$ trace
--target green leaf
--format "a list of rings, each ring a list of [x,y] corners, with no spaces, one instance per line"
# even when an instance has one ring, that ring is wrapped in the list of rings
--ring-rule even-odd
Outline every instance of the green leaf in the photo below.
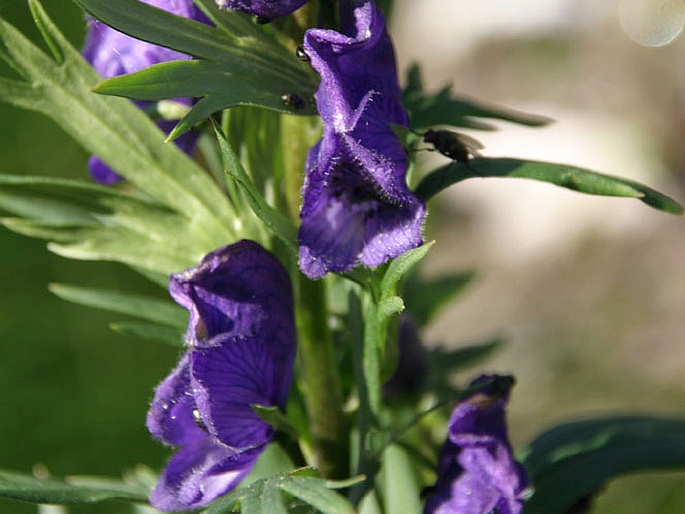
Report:
[[[383,277],[380,290],[383,299],[391,295],[396,285],[411,268],[423,259],[436,242],[432,241],[412,250],[406,252],[391,261]]]
[[[306,476],[314,473],[310,467],[285,473],[278,473],[267,478],[254,481],[248,485],[235,490],[222,498],[216,501],[206,510],[206,514],[224,514],[232,511],[239,502],[241,509],[241,513],[267,514],[285,512],[281,507],[285,508],[283,498],[279,498],[281,490],[313,507],[323,514],[354,514],[355,510],[345,498],[331,490],[331,487],[347,486],[351,482],[347,481],[343,483],[331,482],[316,477]]]
[[[419,66],[415,63],[408,69],[407,86],[403,93],[404,104],[410,114],[410,123],[412,128],[416,130],[442,125],[484,130],[490,130],[494,129],[493,125],[472,118],[482,118],[497,119],[534,127],[547,125],[551,120],[545,117],[523,113],[513,110],[486,104],[466,97],[452,95],[451,86],[446,87],[436,94],[427,95],[424,91]]]
[[[268,204],[262,195],[256,188],[233,150],[220,129],[215,127],[216,132],[222,152],[226,172],[234,179],[255,214],[272,234],[276,236],[296,254],[299,250],[297,230],[284,216]]]
[[[421,487],[412,460],[408,454],[402,447],[392,444],[383,451],[382,477],[383,481],[385,512],[390,513],[420,514],[422,512]]]
[[[30,476],[0,469],[0,496],[14,499],[46,504],[74,504],[95,503],[112,499],[140,502],[147,502],[148,492],[114,479],[106,483],[92,484],[94,483],[80,485],[54,479],[40,479]]]
[[[271,483],[267,483],[263,491],[261,498],[261,514],[287,514],[287,512],[281,491],[277,484]]]
[[[467,286],[471,283],[475,276],[475,272],[471,271],[442,276],[431,279],[422,279],[417,272],[408,276],[403,289],[403,297],[407,310],[414,318],[421,327],[425,326],[445,307],[463,293]]]
[[[524,464],[530,475],[535,492],[524,508],[525,514],[564,514],[579,499],[597,492],[611,479],[629,473],[652,470],[685,469],[685,419],[642,416],[591,419],[560,425],[542,434],[532,441],[525,452]]]
[[[195,263],[184,253],[176,253],[171,240],[167,250],[158,242],[118,227],[97,228],[53,226],[47,223],[35,222],[28,220],[6,218],[0,220],[1,224],[13,231],[31,237],[51,240],[47,247],[53,252],[64,257],[83,260],[109,260],[121,262],[133,266],[166,273],[172,273],[186,268]]]
[[[184,340],[184,333],[179,329],[163,325],[158,325],[150,323],[136,322],[127,322],[114,322],[109,325],[112,330],[116,332],[124,335],[147,340],[151,340],[166,343],[178,347],[182,347]]]
[[[5,21],[0,19],[0,57],[14,68],[21,80],[0,78],[0,99],[17,106],[39,112],[51,118],[88,151],[99,156],[105,163],[153,200],[157,210],[166,209],[177,219],[184,219],[187,230],[169,232],[163,242],[195,248],[192,254],[201,256],[237,237],[230,223],[235,214],[223,193],[202,169],[174,145],[164,143],[164,134],[143,112],[129,101],[92,94],[92,87],[101,79],[55,27],[37,0],[28,0],[32,13],[57,61],[51,58]],[[133,216],[127,221],[133,226],[155,224],[159,219],[141,219]],[[61,222],[73,219],[74,215],[61,207]],[[166,217],[163,222],[168,223],[172,218]]]
[[[107,290],[59,284],[50,284],[49,290],[62,299],[86,306],[112,311],[133,316],[160,324],[184,330],[187,324],[188,315],[184,309],[170,301],[161,300],[130,293],[124,293]]]
[[[281,489],[295,497],[314,507],[323,514],[354,514],[356,509],[342,496],[329,489],[327,481],[316,478],[294,476],[281,484]]]
[[[428,354],[432,365],[442,376],[447,376],[476,364],[489,357],[504,345],[504,340],[500,339],[495,339],[485,343],[467,346],[452,350],[434,349]]]
[[[576,191],[594,195],[613,196],[637,198],[651,207],[674,214],[683,215],[683,207],[670,198],[650,188],[632,180],[606,175],[570,165],[506,158],[476,158],[469,161],[469,166],[453,162],[432,172],[423,179],[416,189],[416,193],[426,201],[448,187],[465,179],[477,177],[494,177],[527,178],[550,183]]]
[[[27,235],[80,246],[80,251],[74,254],[75,258],[117,260],[132,265],[140,264],[140,269],[167,275],[195,264],[202,256],[201,250],[209,246],[201,229],[196,228],[197,220],[190,219],[149,199],[145,199],[120,192],[115,189],[88,183],[53,178],[0,175],[0,208],[29,219],[25,220],[6,219],[2,221],[7,227]],[[69,253],[74,250],[64,248],[62,253]]]
[[[310,66],[299,61],[293,53],[278,43],[271,33],[257,30],[244,22],[245,16],[237,13],[220,13],[217,7],[209,2],[202,2],[203,7],[219,23],[217,28],[177,16],[133,0],[110,2],[104,0],[74,0],[97,18],[125,33],[192,56],[198,59],[163,63],[150,67],[133,74],[114,77],[96,87],[96,92],[145,100],[186,97],[202,98],[171,134],[172,139],[213,113],[223,109],[239,105],[254,105],[288,113],[316,115],[313,97],[319,79]],[[283,99],[284,95],[295,95],[304,101],[299,110]]]
[[[258,415],[261,420],[270,425],[276,430],[283,432],[289,436],[292,440],[297,440],[299,436],[297,429],[290,423],[288,419],[278,407],[272,406],[264,406],[254,404],[256,405],[251,405],[252,410]]]

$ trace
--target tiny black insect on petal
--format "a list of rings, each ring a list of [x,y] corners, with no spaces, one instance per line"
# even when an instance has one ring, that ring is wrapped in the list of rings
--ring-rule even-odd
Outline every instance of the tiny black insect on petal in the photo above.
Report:
[[[310,57],[309,56],[302,45],[301,45],[297,47],[296,52],[296,57],[301,61],[305,62],[309,62],[310,61]]]
[[[293,93],[289,93],[281,95],[281,99],[286,106],[294,109],[295,110],[301,110],[305,108],[306,104],[305,100],[298,95]]]

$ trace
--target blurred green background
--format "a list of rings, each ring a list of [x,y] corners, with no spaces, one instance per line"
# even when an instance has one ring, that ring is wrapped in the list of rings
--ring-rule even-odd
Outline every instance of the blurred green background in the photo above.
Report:
[[[429,330],[427,341],[459,344],[502,331],[512,337],[509,347],[484,369],[515,373],[518,379],[510,411],[512,439],[517,447],[551,424],[590,414],[644,411],[678,414],[685,411],[683,332],[685,297],[683,282],[685,243],[682,220],[649,210],[638,202],[599,200],[579,196],[583,205],[596,209],[586,216],[573,204],[571,217],[557,217],[551,231],[583,219],[611,219],[618,211],[624,232],[607,232],[594,224],[580,236],[564,234],[573,245],[532,247],[512,238],[518,226],[496,227],[487,216],[513,223],[526,206],[547,211],[534,217],[544,219],[573,194],[565,192],[548,205],[507,190],[509,199],[521,198],[521,204],[498,201],[498,211],[465,185],[463,196],[447,196],[429,220],[439,243],[428,261],[434,271],[478,267],[482,275],[469,294]],[[122,317],[69,304],[48,293],[47,283],[59,282],[135,291],[166,297],[166,293],[119,264],[67,261],[48,252],[43,242],[24,238],[0,228],[0,401],[4,414],[0,419],[0,467],[26,472],[41,464],[54,475],[83,474],[118,475],[140,462],[158,469],[170,453],[148,435],[143,422],[152,390],[177,361],[177,349],[119,336],[107,326]],[[534,101],[567,98],[558,126],[580,108],[601,114],[604,109],[647,119],[628,143],[600,143],[598,152],[628,156],[626,148],[650,146],[670,176],[664,183],[636,176],[684,201],[683,188],[682,97],[666,88],[664,76],[676,75],[674,69],[648,64],[654,55],[640,49],[621,60],[588,32],[574,34],[489,34],[486,41],[457,56],[445,51],[421,50],[414,39],[433,40],[415,29],[416,15],[406,16],[413,25],[402,25],[402,15],[414,0],[398,1],[396,34],[400,66],[405,68],[413,58],[431,57],[426,81],[435,88],[457,76],[456,88],[488,100],[550,114]],[[87,179],[86,154],[48,119],[0,103],[0,173],[44,175]],[[594,510],[599,514],[673,514],[685,511],[685,480],[682,473],[631,477],[612,482]],[[83,14],[68,0],[44,0],[44,5],[72,42],[80,46],[84,36]],[[644,87],[658,85],[657,92],[641,97],[625,86],[618,95],[601,72],[624,63],[650,70],[635,79]],[[39,40],[24,0],[0,0],[0,15]],[[507,125],[496,140],[474,133],[499,155],[512,155],[504,140],[524,148]],[[36,506],[0,499],[0,513],[35,513]],[[70,509],[74,512],[126,513],[124,506],[113,503]],[[548,146],[538,140],[554,128],[526,133],[537,149]],[[590,133],[585,125],[570,129],[573,135]],[[624,174],[625,168],[599,168],[603,172]],[[670,99],[645,106],[643,99]],[[584,145],[575,154],[594,156]],[[607,133],[594,117],[589,124]],[[484,194],[497,196],[489,182]],[[467,24],[474,13],[462,11]],[[545,199],[557,193],[544,188]],[[562,145],[576,143],[564,135]],[[594,103],[597,91],[604,103]]]

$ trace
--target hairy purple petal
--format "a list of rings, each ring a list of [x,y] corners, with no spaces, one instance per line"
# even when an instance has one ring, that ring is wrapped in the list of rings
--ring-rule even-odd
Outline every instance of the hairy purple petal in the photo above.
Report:
[[[315,97],[324,125],[322,140],[310,150],[307,158],[300,231],[300,269],[311,278],[319,278],[329,271],[343,272],[359,264],[377,266],[421,244],[421,225],[425,212],[424,204],[408,189],[406,182],[407,158],[404,148],[393,132],[391,124],[407,125],[407,115],[401,103],[401,92],[397,81],[394,51],[380,11],[369,1],[358,5],[355,11],[354,35],[350,36],[330,30],[312,29],[306,32],[304,48],[314,68],[323,78]]]
[[[192,359],[193,390],[200,414],[206,425],[209,432],[225,445],[240,449],[256,447],[263,445],[270,440],[273,434],[272,428],[261,420],[253,411],[250,405],[277,406],[284,409],[292,374],[292,360],[288,362],[276,361],[267,345],[250,337],[229,339],[216,346],[193,352]]]
[[[170,286],[172,297],[191,312],[188,335],[190,346],[177,367],[158,387],[147,418],[148,428],[153,436],[168,444],[181,447],[168,463],[151,498],[152,505],[161,510],[186,510],[200,507],[233,489],[251,469],[256,459],[273,437],[273,429],[253,412],[251,405],[284,407],[290,387],[295,350],[295,335],[291,285],[287,273],[274,256],[253,241],[242,241],[211,252],[198,266],[172,276]]]
[[[244,240],[229,246],[224,247],[208,254],[199,265],[172,276],[170,282],[170,292],[175,301],[190,312],[190,320],[186,338],[186,343],[198,348],[215,344],[214,338],[259,336],[262,343],[270,345],[270,350],[276,358],[287,362],[294,350],[294,335],[292,291],[288,275],[275,257],[252,241]]]
[[[83,53],[84,58],[105,78],[110,78],[139,71],[152,65],[168,61],[190,59],[190,57],[179,52],[139,40],[122,33],[95,19],[88,17],[88,32]],[[141,0],[148,4],[179,16],[196,20],[205,23],[210,22],[191,0]],[[94,155],[88,162],[89,171],[93,179],[106,185],[113,185],[122,178]],[[195,150],[197,135],[188,132],[174,142],[185,152],[192,155]],[[158,124],[165,133],[169,133],[176,123],[161,120]],[[177,99],[175,100],[190,105],[191,99]],[[151,102],[136,102],[142,109]]]
[[[240,11],[267,19],[285,16],[293,12],[305,4],[307,0],[216,0],[217,5],[222,8],[226,8]]]
[[[440,453],[437,480],[425,505],[424,514],[489,514],[494,511],[500,514],[521,514],[524,494],[528,481],[524,468],[514,460],[511,446],[508,439],[504,412],[513,380],[510,376],[484,375],[472,382],[471,387],[484,386],[456,405],[449,422],[448,438]]]
[[[178,446],[185,445],[206,437],[206,432],[199,427],[194,418],[193,411],[197,408],[191,387],[190,366],[190,353],[185,353],[178,365],[166,379],[156,389],[155,396],[147,416],[147,428],[153,436],[165,443]]]
[[[256,450],[239,453],[214,441],[208,436],[183,447],[171,458],[151,495],[150,502],[156,508],[163,511],[189,510],[203,506],[233,489],[245,478],[252,468],[260,452]]]

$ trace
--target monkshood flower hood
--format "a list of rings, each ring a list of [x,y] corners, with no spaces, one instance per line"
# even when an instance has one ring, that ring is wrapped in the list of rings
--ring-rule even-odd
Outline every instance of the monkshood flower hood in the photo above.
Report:
[[[505,409],[514,380],[511,376],[483,375],[473,381],[469,387],[482,387],[461,401],[452,412],[448,428],[448,438],[440,452],[436,484],[432,487],[423,514],[521,514],[523,506],[523,500],[528,480],[525,470],[514,458],[507,434]]]
[[[84,58],[106,79],[125,74],[134,73],[155,64],[176,60],[190,59],[190,57],[179,52],[139,40],[122,33],[97,20],[88,18],[88,32],[83,53]],[[210,22],[191,0],[141,0],[145,3],[176,15],[205,23]],[[88,165],[92,179],[109,186],[119,181],[120,177],[96,156],[91,156]],[[189,131],[175,140],[180,149],[190,155],[194,152],[197,140],[197,132]],[[166,134],[173,129],[175,122],[162,120],[158,124]],[[189,105],[192,99],[182,98],[175,101]],[[144,107],[152,102],[136,102],[140,107]]]
[[[147,426],[152,435],[164,443],[180,448],[167,464],[151,497],[151,505],[163,511],[186,510],[200,507],[233,489],[251,470],[257,458],[272,438],[274,430],[255,414],[250,405],[285,407],[291,381],[295,347],[295,333],[291,285],[287,273],[275,257],[253,241],[242,241],[212,252],[198,266],[171,276],[170,291],[173,298],[191,313],[186,341],[190,347],[171,374],[159,385],[147,417]]]
[[[381,12],[371,1],[355,5],[353,24],[347,35],[332,30],[311,29],[306,32],[303,48],[313,67],[321,76],[321,82],[315,96],[318,110],[324,123],[323,137],[308,153],[301,211],[300,246],[300,268],[309,278],[318,278],[330,271],[343,272],[361,264],[375,267],[423,243],[420,230],[426,207],[408,188],[406,182],[407,158],[404,147],[393,132],[391,124],[407,126],[408,116],[402,104],[393,47]]]
[[[215,0],[219,7],[237,10],[250,14],[258,16],[265,20],[269,20],[273,18],[285,16],[289,14],[305,4],[307,0]]]

